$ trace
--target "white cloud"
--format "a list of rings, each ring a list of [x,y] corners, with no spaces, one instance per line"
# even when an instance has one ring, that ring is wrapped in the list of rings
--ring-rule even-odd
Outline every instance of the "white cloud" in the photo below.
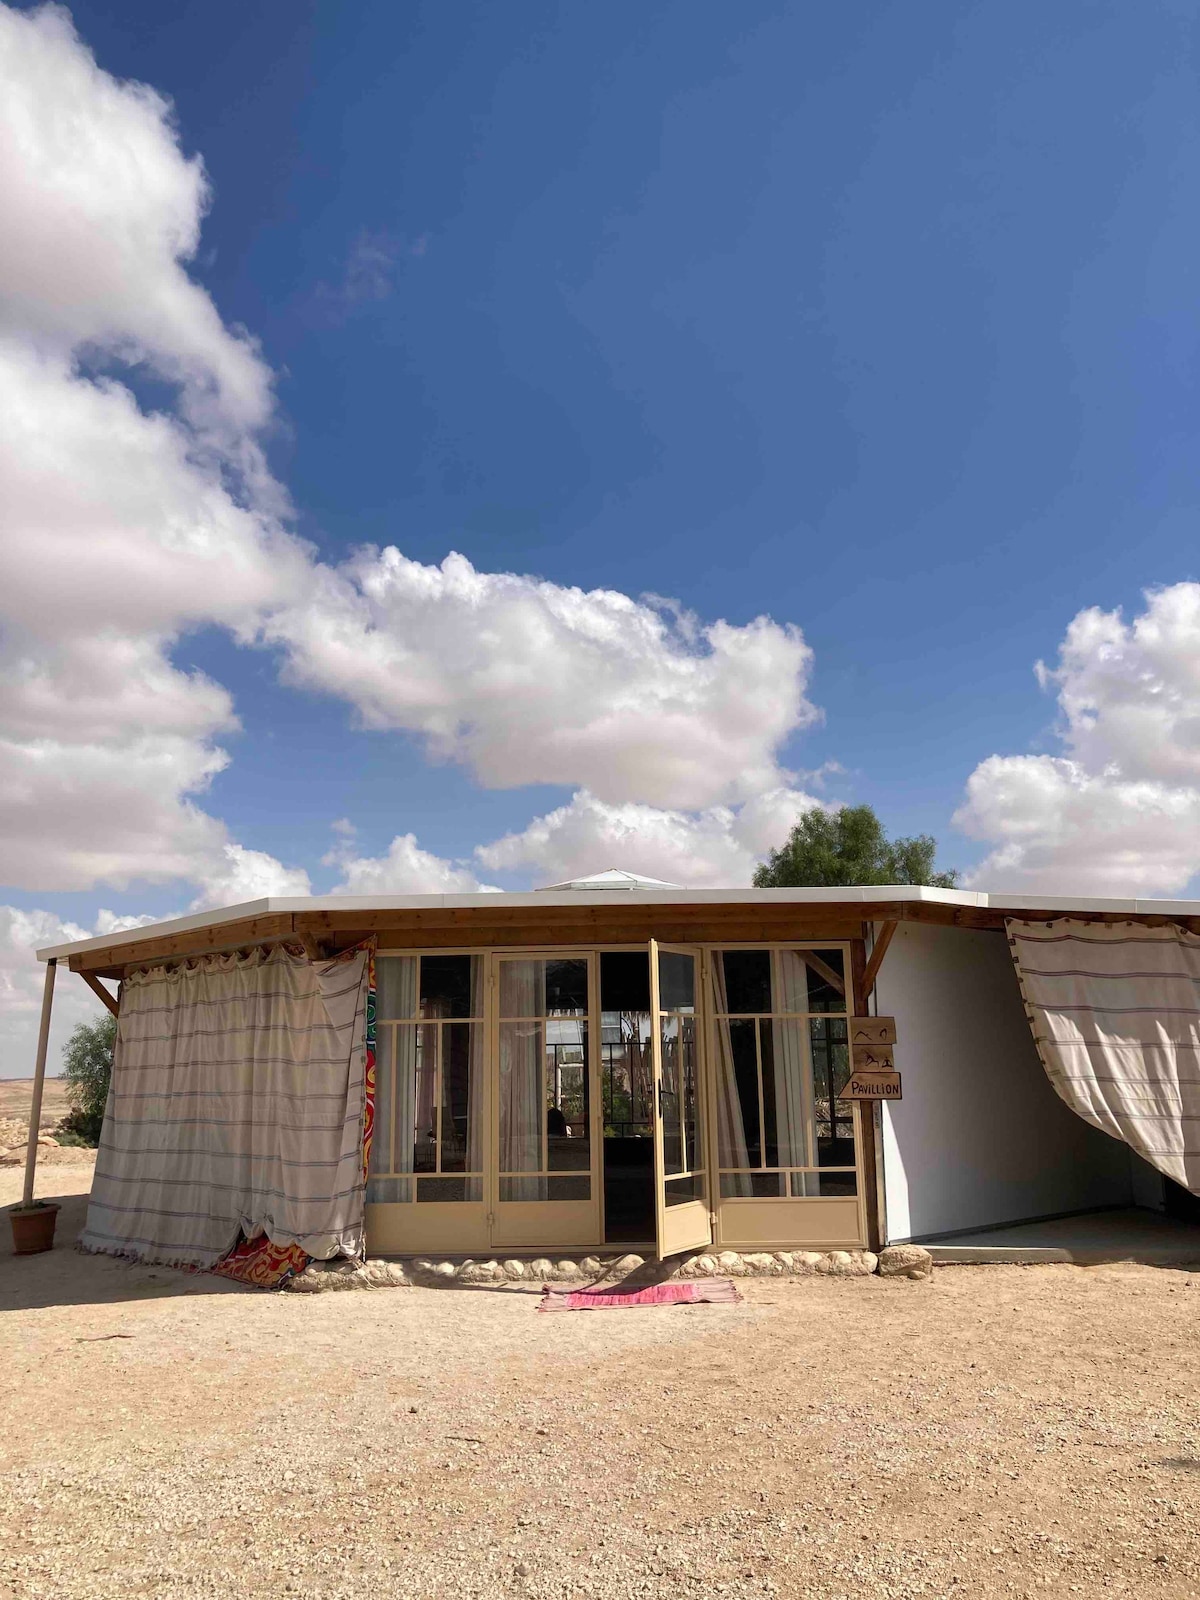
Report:
[[[787,783],[776,758],[781,742],[819,715],[803,695],[812,656],[798,629],[761,617],[742,627],[719,621],[705,626],[669,607],[606,590],[587,591],[515,574],[478,572],[465,557],[453,553],[440,566],[422,565],[392,548],[364,551],[336,572],[318,568],[304,604],[276,612],[265,633],[287,651],[286,676],[301,687],[335,693],[355,706],[367,727],[404,729],[424,736],[433,758],[462,761],[485,786],[505,788],[535,783],[577,784],[608,803],[634,801],[691,809],[742,800]]]
[[[264,469],[256,433],[271,417],[271,375],[248,339],[225,328],[209,297],[185,271],[196,246],[208,192],[201,165],[181,154],[167,103],[145,86],[120,83],[99,69],[61,9],[18,12],[0,4],[0,189],[6,200],[0,239],[0,481],[5,532],[0,556],[0,881],[50,890],[183,877],[205,881],[224,869],[227,831],[194,803],[228,759],[214,739],[237,724],[230,697],[218,684],[173,666],[169,653],[184,629],[215,621],[248,638],[263,605],[286,600],[308,569],[308,553],[279,526],[285,497]],[[172,410],[145,411],[115,372],[140,367],[172,385]]]
[[[33,1073],[46,967],[37,962],[33,953],[36,949],[89,937],[89,930],[42,910],[23,910],[10,906],[0,906],[0,1078],[30,1077]],[[63,966],[56,975],[51,1034],[47,1070],[52,1076],[58,1073],[63,1043],[76,1023],[102,1015],[101,1004],[79,978]]]
[[[771,848],[782,844],[800,813],[822,803],[798,791],[777,788],[736,808],[722,806],[691,813],[634,803],[611,805],[587,792],[576,793],[568,804],[534,820],[524,831],[511,834],[476,851],[480,864],[493,871],[532,871],[539,882],[565,881],[615,866],[692,888],[749,886],[755,866]]]
[[[342,879],[331,893],[366,896],[381,894],[468,893],[490,890],[492,886],[482,883],[468,867],[446,860],[420,848],[413,833],[393,838],[387,853],[380,857],[356,857],[349,842],[338,846],[324,858],[324,864],[341,867]],[[344,835],[345,826],[334,824]]]
[[[1039,681],[1057,691],[1063,754],[991,756],[972,772],[956,825],[994,847],[968,880],[984,888],[1149,896],[1177,894],[1200,868],[1200,584],[1182,583],[1146,594],[1144,611],[1127,623],[1119,611],[1083,610],[1070,623],[1053,672],[1038,664]]]
[[[222,865],[205,873],[203,890],[188,909],[193,912],[207,909],[234,905],[261,898],[274,897],[304,897],[312,893],[307,871],[286,867],[270,854],[248,849],[236,843],[226,842],[222,848]]]

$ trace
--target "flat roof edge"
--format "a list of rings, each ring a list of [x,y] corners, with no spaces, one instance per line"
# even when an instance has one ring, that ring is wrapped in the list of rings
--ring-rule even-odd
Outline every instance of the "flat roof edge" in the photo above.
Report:
[[[756,888],[574,891],[536,890],[499,893],[288,897],[264,898],[36,950],[37,960],[61,959],[99,949],[114,949],[160,937],[264,917],[359,911],[411,911],[445,909],[482,909],[499,904],[537,908],[579,906],[612,908],[624,898],[651,906],[757,904],[840,905],[921,903],[1013,913],[1036,912],[1183,916],[1200,918],[1200,901],[1013,895],[922,886],[865,886],[760,890]]]

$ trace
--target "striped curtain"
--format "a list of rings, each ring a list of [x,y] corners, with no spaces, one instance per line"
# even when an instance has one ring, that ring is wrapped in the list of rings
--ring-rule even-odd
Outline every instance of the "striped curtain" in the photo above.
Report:
[[[362,1251],[364,1207],[363,1142],[367,951],[360,949],[332,960],[312,963],[302,954],[276,946],[131,974],[122,987],[113,1071],[82,1247],[178,1265],[210,1267],[243,1236],[266,1235],[275,1245],[295,1244],[316,1259]]]
[[[1124,1141],[1161,1172],[1193,1193],[1200,1193],[1200,938],[1176,926],[1152,927],[1135,923],[1099,924],[1063,919],[1047,923],[1008,921],[1007,932],[1027,1012],[1041,1060],[1057,1094],[1087,1122]]]

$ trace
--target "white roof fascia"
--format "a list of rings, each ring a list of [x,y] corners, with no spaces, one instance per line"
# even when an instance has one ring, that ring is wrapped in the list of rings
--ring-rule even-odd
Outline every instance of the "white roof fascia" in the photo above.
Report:
[[[681,889],[631,891],[631,897],[649,905],[710,905],[785,903],[801,905],[872,903],[910,901],[1013,912],[1043,911],[1200,917],[1200,901],[1039,896],[1010,896],[978,891],[909,886],[886,885],[781,889],[740,888],[703,890]],[[59,959],[97,949],[111,949],[153,938],[265,916],[303,913],[487,908],[499,904],[544,908],[551,906],[613,906],[613,891],[536,890],[523,892],[370,896],[330,896],[266,898],[38,950],[37,960]]]

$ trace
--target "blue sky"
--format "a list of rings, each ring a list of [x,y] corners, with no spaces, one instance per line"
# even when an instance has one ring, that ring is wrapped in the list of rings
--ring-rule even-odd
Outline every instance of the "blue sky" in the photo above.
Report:
[[[172,101],[181,150],[203,157],[213,195],[188,272],[230,330],[247,329],[275,380],[275,408],[255,432],[294,509],[288,524],[332,567],[362,545],[392,545],[424,565],[459,550],[478,571],[677,600],[702,622],[795,624],[813,653],[803,691],[824,719],[788,735],[773,753],[799,789],[827,800],[871,801],[892,831],[936,833],[942,863],[1024,881],[1177,893],[1200,862],[1130,863],[1129,795],[1108,782],[1177,784],[1137,816],[1148,829],[1193,781],[1138,766],[1097,685],[1117,650],[1122,691],[1156,673],[1183,697],[1173,730],[1191,759],[1193,703],[1128,619],[1152,617],[1142,592],[1162,585],[1182,604],[1195,577],[1197,246],[1200,133],[1195,3],[744,5],[245,4],[120,2],[75,4],[73,22],[102,73],[147,84]],[[583,778],[499,788],[463,759],[434,760],[420,731],[359,727],[361,711],[323,683],[289,684],[280,649],[239,644],[223,620],[182,625],[168,652],[177,669],[199,668],[230,694],[242,729],[219,735],[229,764],[191,798],[244,846],[306,871],[317,891],[335,886],[331,822],[349,819],[359,856],[380,857],[399,833],[451,861],[567,803]],[[116,881],[28,870],[3,898],[90,926],[99,905],[130,914],[179,910],[196,891],[186,877]],[[1076,814],[1043,788],[1062,780],[1084,812],[1089,853],[1124,863],[1096,876],[1062,844]],[[146,370],[120,375],[148,413],[162,403]],[[539,879],[530,862],[481,874],[508,887]],[[1054,663],[1067,640],[1066,678],[1039,689],[1033,663]],[[1103,625],[1070,625],[1124,608],[1115,645]],[[966,827],[952,821],[978,771]]]

